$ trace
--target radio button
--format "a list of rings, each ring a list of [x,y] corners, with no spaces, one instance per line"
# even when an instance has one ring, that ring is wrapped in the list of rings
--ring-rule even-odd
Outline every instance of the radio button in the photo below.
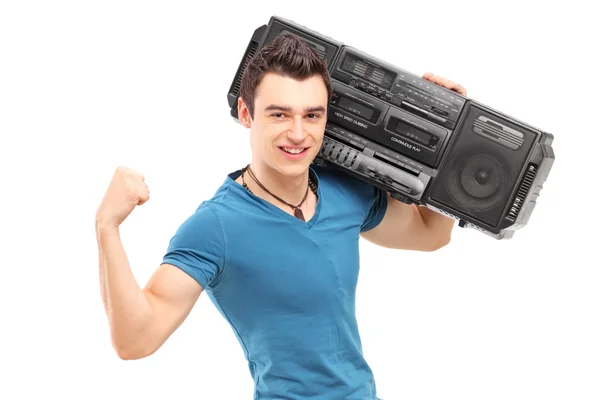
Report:
[[[392,164],[396,164],[396,161],[390,157],[386,155],[381,153],[382,152],[376,152],[375,155],[375,157],[378,157],[382,159],[387,161]]]
[[[406,101],[402,101],[401,105],[404,109],[412,111],[426,117],[430,114],[429,112]]]
[[[399,107],[402,107],[403,100],[402,99],[403,96],[400,95],[401,97],[396,96],[391,99],[392,104],[393,104]]]
[[[447,120],[432,112],[427,113],[427,117],[431,120],[435,122],[442,123],[442,124],[446,122]]]
[[[365,146],[355,141],[351,140],[350,139],[350,144],[356,147],[362,151],[365,147]]]
[[[351,148],[348,156],[344,162],[344,165],[348,167],[350,166],[354,159],[357,153],[356,150],[352,149]]]
[[[331,149],[335,144],[335,142],[331,141],[329,141],[323,148],[323,149],[322,153],[327,157],[329,157],[329,152]]]
[[[339,153],[337,157],[337,162],[342,163],[344,162],[344,158],[348,153],[350,149],[348,147],[344,146]]]

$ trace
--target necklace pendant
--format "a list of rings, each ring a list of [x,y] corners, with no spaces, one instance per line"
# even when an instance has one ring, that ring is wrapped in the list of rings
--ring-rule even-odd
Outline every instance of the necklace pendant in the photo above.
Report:
[[[294,212],[295,217],[299,218],[300,220],[305,221],[305,219],[302,210],[300,208],[296,208],[295,207]]]

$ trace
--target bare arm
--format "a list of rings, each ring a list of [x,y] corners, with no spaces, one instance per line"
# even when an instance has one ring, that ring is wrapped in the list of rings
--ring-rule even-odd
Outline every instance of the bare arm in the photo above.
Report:
[[[425,251],[434,251],[449,243],[455,220],[423,207],[408,205],[394,199],[388,195],[388,207],[384,217],[380,224],[372,230],[362,233],[361,236],[372,243],[388,248]]]
[[[145,357],[155,352],[180,325],[187,316],[204,289],[191,277],[179,269],[171,265],[160,266],[143,289],[138,285],[131,270],[127,256],[121,241],[119,227],[136,206],[144,204],[149,198],[149,190],[142,175],[125,167],[119,167],[115,172],[96,214],[96,236],[98,244],[101,294],[108,319],[112,343],[118,355],[124,359],[135,359]]]
[[[160,266],[143,289],[137,283],[131,270],[119,233],[118,227],[103,224],[99,222],[96,226],[97,239],[99,248],[100,277],[102,297],[109,323],[112,343],[119,357],[126,359],[136,359],[145,357],[155,352],[184,321],[203,290],[201,286],[187,274],[172,265],[166,264]]]

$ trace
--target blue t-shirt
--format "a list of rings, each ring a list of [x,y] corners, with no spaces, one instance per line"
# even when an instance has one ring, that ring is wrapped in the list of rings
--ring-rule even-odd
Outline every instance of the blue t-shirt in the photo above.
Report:
[[[197,281],[229,324],[243,349],[255,386],[254,400],[280,399],[377,400],[374,376],[363,355],[355,314],[355,291],[359,274],[359,233],[374,228],[382,219],[387,207],[386,192],[332,168],[312,165],[310,172],[318,183],[318,202],[314,216],[306,223],[253,194],[234,181],[242,171],[230,173],[211,199],[203,202],[193,214],[180,226],[170,242],[163,262],[179,267]]]

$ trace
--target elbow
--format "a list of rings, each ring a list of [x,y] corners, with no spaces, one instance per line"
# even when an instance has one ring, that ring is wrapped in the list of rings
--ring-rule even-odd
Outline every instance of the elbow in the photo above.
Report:
[[[428,245],[423,250],[427,252],[430,252],[437,251],[443,248],[449,244],[451,240],[451,235],[449,231],[447,234],[437,236],[430,241]]]
[[[129,361],[134,360],[138,360],[144,358],[144,356],[139,352],[131,348],[125,347],[116,347],[115,345],[114,349],[118,357],[122,360]]]
[[[146,346],[144,346],[140,340],[129,340],[131,341],[118,340],[113,337],[112,342],[112,346],[118,357],[122,360],[129,361],[134,360],[138,360],[146,357],[155,352],[152,350]]]
[[[448,234],[442,237],[438,243],[437,246],[436,250],[437,250],[441,249],[449,244],[451,240],[451,236],[448,232]]]

